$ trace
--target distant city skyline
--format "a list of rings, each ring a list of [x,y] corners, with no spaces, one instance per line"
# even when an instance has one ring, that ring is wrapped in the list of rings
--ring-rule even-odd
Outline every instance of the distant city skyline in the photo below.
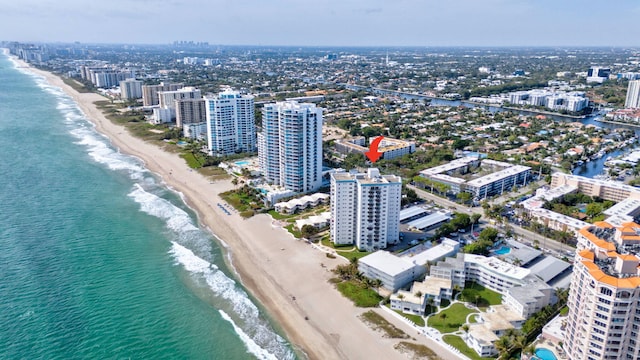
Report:
[[[620,0],[613,3],[590,0],[457,0],[444,2],[439,0],[327,0],[311,3],[299,0],[275,0],[267,2],[246,0],[228,2],[199,0],[183,3],[173,0],[117,0],[87,4],[81,0],[26,0],[15,2],[4,1],[0,18],[0,32],[5,40],[41,42],[64,42],[166,44],[177,40],[198,41],[222,45],[360,46],[640,46],[640,27],[635,25],[640,13],[640,3],[633,0]]]

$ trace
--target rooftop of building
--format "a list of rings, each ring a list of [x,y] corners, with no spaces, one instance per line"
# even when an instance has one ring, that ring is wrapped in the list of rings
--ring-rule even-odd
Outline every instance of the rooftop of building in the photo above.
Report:
[[[516,280],[522,280],[530,274],[530,270],[513,265],[494,257],[486,257],[481,255],[465,254],[464,261],[467,263],[473,263],[493,272],[502,277],[507,276]]]
[[[384,152],[407,148],[408,147],[415,146],[414,142],[396,139],[390,138],[385,137],[380,143],[378,149],[379,152]],[[353,142],[360,138],[353,138],[349,139],[340,139],[335,141],[344,146],[349,147],[355,150],[360,152],[364,152],[369,151],[369,147],[359,145]]]
[[[636,188],[632,186],[617,182],[598,179],[584,177],[576,175],[572,175],[563,173],[555,173],[551,176],[556,177],[564,177],[568,181],[573,181],[582,183],[586,183],[627,191],[634,193],[640,193],[640,189]]]
[[[387,251],[380,250],[361,258],[358,263],[361,264],[366,265],[377,269],[391,276],[395,276],[416,266],[416,265],[408,259],[399,257]]]
[[[514,240],[507,240],[506,242],[510,249],[509,253],[501,256],[511,263],[519,262],[521,266],[525,266],[541,255],[542,251],[533,248]]]
[[[410,250],[399,255],[409,260],[418,265],[422,265],[439,260],[446,256],[450,256],[456,254],[460,246],[458,242],[450,239],[445,239],[442,243],[430,248],[424,250],[417,253],[410,252]]]
[[[380,175],[378,168],[369,168],[366,173],[358,173],[354,171],[346,172],[344,171],[332,173],[331,176],[337,181],[354,181],[364,185],[381,184],[395,184],[403,182],[400,177],[395,175]]]
[[[546,256],[546,257],[529,268],[532,274],[533,274],[547,283],[551,281],[566,271],[571,268],[571,264],[556,258],[552,256]]]
[[[601,221],[580,230],[579,234],[589,243],[582,243],[584,248],[578,252],[579,262],[588,269],[591,276],[597,281],[621,288],[635,288],[640,286],[640,257],[640,225],[632,222],[625,223],[620,226],[615,226],[605,221]]]
[[[492,183],[521,173],[526,171],[530,171],[532,169],[526,166],[520,165],[514,165],[499,171],[467,182],[467,186],[481,187]],[[485,162],[490,160],[484,160]]]
[[[428,228],[439,223],[446,221],[452,218],[450,212],[445,210],[440,210],[424,217],[414,220],[406,224],[409,228],[422,229]]]

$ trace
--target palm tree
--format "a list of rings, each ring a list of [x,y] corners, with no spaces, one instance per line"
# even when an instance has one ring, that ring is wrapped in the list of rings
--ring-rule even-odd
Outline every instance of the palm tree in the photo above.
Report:
[[[423,294],[421,291],[419,291],[414,294],[417,298],[421,298]]]
[[[513,341],[513,345],[515,348],[522,349],[525,347],[527,339],[526,338],[524,335],[516,335]]]
[[[382,285],[382,281],[380,279],[376,278],[377,279],[373,279],[372,284],[372,285],[377,291]]]
[[[499,353],[500,357],[501,356],[506,353],[506,352],[510,347],[511,349],[511,340],[508,336],[504,335],[505,336],[500,337],[494,344]]]
[[[434,302],[434,298],[433,297],[429,297],[427,300],[427,304],[429,307],[429,313],[432,313],[433,311]]]

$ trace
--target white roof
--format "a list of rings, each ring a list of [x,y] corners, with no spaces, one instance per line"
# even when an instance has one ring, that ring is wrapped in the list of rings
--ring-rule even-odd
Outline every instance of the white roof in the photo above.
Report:
[[[399,257],[387,251],[380,250],[361,258],[358,263],[367,265],[378,270],[379,271],[391,276],[395,276],[415,267],[416,265],[407,259]]]
[[[478,158],[469,156],[457,159],[456,159],[448,163],[438,166],[420,171],[421,174],[428,175],[433,175],[457,169],[468,165],[468,164],[478,160]]]
[[[413,255],[409,254],[403,257],[411,260],[414,263],[418,265],[423,265],[429,262],[434,262],[445,257],[455,255],[459,248],[459,244],[457,241],[449,240],[444,240],[441,244]]]
[[[464,259],[465,263],[473,263],[489,271],[493,272],[502,277],[508,277],[517,280],[522,280],[530,274],[530,270],[513,265],[494,257],[486,257],[481,255],[465,254]]]
[[[436,212],[434,213],[422,218],[414,220],[408,223],[408,226],[418,229],[423,229],[448,220],[451,219],[450,212]]]
[[[519,165],[515,165],[502,170],[467,182],[467,186],[479,187],[490,184],[492,183],[523,172],[530,171],[530,167]],[[484,160],[485,162],[488,160]]]
[[[422,214],[427,212],[424,208],[418,206],[414,206],[400,210],[399,217],[400,221],[402,221],[414,216]]]
[[[640,209],[640,199],[635,199],[627,198],[608,209],[603,212],[605,215],[614,216],[612,215],[624,216],[628,216]]]

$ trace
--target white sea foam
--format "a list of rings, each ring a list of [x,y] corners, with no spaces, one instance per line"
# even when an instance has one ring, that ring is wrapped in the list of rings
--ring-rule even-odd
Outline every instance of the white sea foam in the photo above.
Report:
[[[140,204],[142,211],[153,216],[161,219],[165,221],[169,229],[177,233],[181,233],[195,231],[200,231],[193,223],[191,218],[187,212],[174,205],[169,201],[144,190],[141,185],[135,183],[135,189],[128,195]]]
[[[202,276],[213,293],[217,296],[225,299],[232,308],[233,313],[239,317],[244,323],[244,328],[239,327],[225,312],[223,316],[228,321],[232,323],[236,332],[246,345],[251,353],[262,359],[274,359],[279,358],[283,359],[294,358],[293,352],[286,347],[284,339],[274,332],[265,320],[260,319],[258,308],[252,302],[244,291],[236,286],[236,282],[228,277],[214,265],[196,255],[189,249],[175,242],[174,242],[170,252],[179,264],[192,274]]]
[[[271,359],[278,360],[277,357],[259,346],[240,328],[236,325],[230,317],[223,310],[219,310],[220,313],[223,319],[229,322],[233,327],[235,331],[244,343],[247,348],[248,352],[260,359],[270,360]]]
[[[89,155],[95,162],[106,165],[110,170],[124,170],[128,171],[132,179],[142,179],[145,169],[138,160],[133,157],[119,153],[107,143],[107,139],[98,133],[84,121],[82,116],[73,113],[64,115],[68,122],[77,122],[78,119],[83,121],[69,133],[78,139],[77,144],[85,146]]]

